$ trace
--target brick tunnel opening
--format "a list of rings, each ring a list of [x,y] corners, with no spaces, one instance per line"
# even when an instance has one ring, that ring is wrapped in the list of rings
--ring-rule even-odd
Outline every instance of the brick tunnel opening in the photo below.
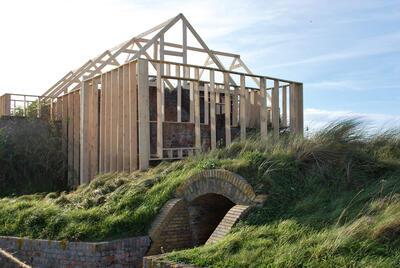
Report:
[[[194,247],[202,245],[206,243],[208,239],[230,209],[235,205],[232,201],[225,197],[219,194],[209,193],[196,198],[188,204],[189,220],[190,227],[192,234],[192,242]]]

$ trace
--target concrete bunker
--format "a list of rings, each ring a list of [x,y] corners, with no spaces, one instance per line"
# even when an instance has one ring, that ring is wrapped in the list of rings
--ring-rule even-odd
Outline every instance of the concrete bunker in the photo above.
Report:
[[[152,243],[147,255],[154,255],[175,250],[195,247],[208,243],[213,243],[227,234],[233,226],[248,210],[252,206],[256,205],[262,198],[255,194],[250,184],[242,177],[234,173],[224,170],[206,170],[194,175],[176,190],[176,198],[167,202],[154,222],[149,233]]]

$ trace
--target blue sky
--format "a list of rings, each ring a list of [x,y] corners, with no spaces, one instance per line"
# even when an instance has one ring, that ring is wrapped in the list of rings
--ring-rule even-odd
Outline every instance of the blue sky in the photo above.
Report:
[[[313,1],[230,1],[226,0],[180,1],[103,1],[49,0],[27,1],[5,1],[0,4],[0,33],[2,37],[0,49],[5,52],[0,67],[0,94],[10,91],[38,94],[46,89],[67,72],[78,67],[88,59],[146,29],[182,12],[188,19],[212,49],[229,51],[241,54],[242,58],[255,73],[281,77],[304,82],[306,125],[318,126],[336,118],[358,116],[377,125],[400,126],[400,0],[370,1]]]

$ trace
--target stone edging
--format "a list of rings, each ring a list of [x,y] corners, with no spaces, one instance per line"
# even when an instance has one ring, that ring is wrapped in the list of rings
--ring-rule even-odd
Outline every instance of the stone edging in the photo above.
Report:
[[[142,258],[146,253],[150,245],[151,241],[148,236],[135,237],[111,241],[101,242],[78,242],[60,241],[0,236],[0,247],[9,252],[19,259],[34,267],[97,267],[115,265],[134,267],[138,267],[142,262]]]

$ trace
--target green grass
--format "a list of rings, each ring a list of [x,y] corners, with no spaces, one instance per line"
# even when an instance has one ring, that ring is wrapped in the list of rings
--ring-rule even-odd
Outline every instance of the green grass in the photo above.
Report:
[[[307,139],[290,139],[271,146],[259,141],[248,141],[248,146],[254,148],[245,152],[243,159],[251,159],[253,169],[242,172],[258,180],[252,184],[258,186],[260,191],[269,193],[269,198],[263,207],[253,209],[247,218],[241,221],[230,234],[218,243],[193,249],[170,253],[166,258],[176,261],[210,267],[400,267],[400,137],[397,131],[391,131],[378,135],[369,135],[364,132],[359,123],[351,120],[332,125]],[[243,146],[236,144],[226,151],[232,150],[236,145],[243,153]]]
[[[163,204],[172,197],[176,188],[192,174],[204,169],[222,168],[241,174],[251,183],[257,193],[268,194],[268,200],[263,207],[255,208],[237,225],[232,233],[215,245],[171,253],[167,257],[173,260],[205,266],[222,267],[391,267],[400,265],[400,134],[394,130],[377,135],[368,135],[357,121],[350,120],[334,124],[307,138],[284,136],[274,143],[272,138],[264,140],[254,136],[243,142],[235,142],[229,147],[173,163],[164,163],[144,173],[122,174],[106,174],[70,193],[54,193],[0,199],[0,235],[10,235],[40,238],[94,241],[145,234]]]
[[[188,164],[184,166],[182,161],[171,164],[163,164],[145,173],[137,172],[129,175],[121,173],[101,175],[88,185],[85,185],[70,193],[56,193],[29,195],[12,198],[6,198],[0,199],[0,235],[8,235],[52,239],[63,239],[85,241],[95,241],[146,234],[150,224],[164,203],[172,197],[175,189],[186,176],[196,171],[198,167]]]

